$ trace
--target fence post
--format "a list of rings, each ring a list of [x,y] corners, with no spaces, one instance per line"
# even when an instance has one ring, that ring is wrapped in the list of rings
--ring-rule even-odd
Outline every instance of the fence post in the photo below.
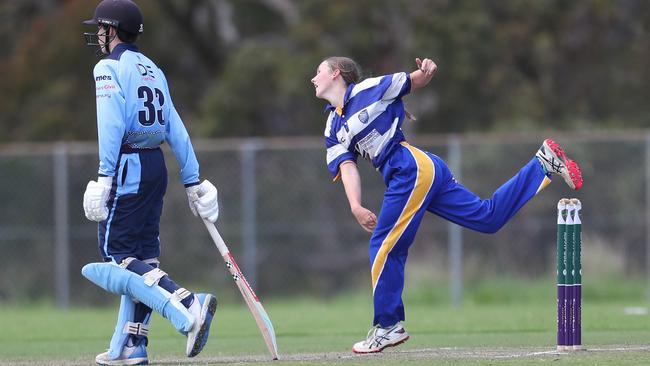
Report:
[[[69,203],[68,184],[68,158],[67,145],[64,143],[60,143],[55,146],[53,168],[54,208],[53,212],[54,216],[55,250],[54,256],[56,303],[59,308],[67,309],[69,305],[70,292],[69,263],[69,238],[68,201]]]
[[[242,186],[241,194],[242,214],[242,235],[244,255],[243,260],[246,275],[250,284],[255,288],[257,276],[257,224],[256,220],[257,212],[256,200],[257,196],[256,185],[256,153],[261,147],[261,143],[256,139],[249,139],[241,146],[241,154]]]
[[[448,240],[449,262],[450,287],[452,306],[459,307],[462,301],[463,285],[463,266],[462,261],[463,243],[461,227],[449,221],[448,226]],[[448,163],[457,181],[461,179],[461,151],[459,138],[456,136],[449,137],[448,154]]]
[[[646,133],[645,146],[646,153],[645,160],[645,192],[646,196],[645,205],[645,218],[646,222],[645,227],[646,240],[645,244],[646,254],[646,275],[647,295],[647,299],[650,300],[650,132]]]

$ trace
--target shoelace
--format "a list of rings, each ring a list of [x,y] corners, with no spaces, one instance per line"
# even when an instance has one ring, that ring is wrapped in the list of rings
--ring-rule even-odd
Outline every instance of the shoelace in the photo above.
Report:
[[[551,170],[556,173],[562,173],[562,161],[556,162],[556,159],[552,156],[550,160],[547,156],[546,151],[543,150],[539,157],[541,158],[550,165]]]
[[[379,325],[377,325],[369,330],[366,341],[365,343],[370,346],[373,346],[380,347],[383,341],[385,341],[389,339],[386,335],[390,333],[394,328],[394,327],[388,329],[387,328],[385,333],[381,335],[377,335],[377,332],[381,329]]]
[[[375,337],[375,333],[378,331],[379,327],[380,326],[374,326],[368,331],[366,339],[366,344],[370,344],[372,343],[372,339]]]

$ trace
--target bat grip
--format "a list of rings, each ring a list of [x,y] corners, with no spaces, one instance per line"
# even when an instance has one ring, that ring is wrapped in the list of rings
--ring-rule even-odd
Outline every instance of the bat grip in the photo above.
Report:
[[[215,225],[209,221],[203,218],[203,223],[204,223],[208,231],[219,251],[222,257],[228,255],[229,251],[226,245],[218,231]]]

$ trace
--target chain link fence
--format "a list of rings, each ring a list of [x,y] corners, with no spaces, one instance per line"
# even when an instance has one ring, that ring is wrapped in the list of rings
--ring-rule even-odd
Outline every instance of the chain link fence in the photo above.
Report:
[[[368,235],[359,227],[350,211],[341,183],[332,183],[325,165],[325,150],[321,138],[198,140],[195,144],[203,179],[210,179],[219,189],[220,211],[218,228],[256,291],[263,296],[314,295],[325,297],[369,285]],[[559,178],[528,204],[498,234],[488,235],[461,229],[432,214],[426,215],[411,249],[407,276],[437,283],[450,283],[453,301],[460,301],[462,285],[492,276],[532,279],[553,275],[555,268],[555,206],[561,197],[579,197],[583,203],[584,271],[591,275],[647,277],[650,170],[650,135],[645,131],[555,135],[570,155],[581,163],[585,184],[582,190],[574,193]],[[85,219],[81,202],[87,180],[97,177],[97,144],[63,143],[0,146],[0,197],[3,207],[0,214],[0,302],[55,301],[61,306],[103,303],[107,296],[79,275],[83,264],[99,260],[96,224]],[[162,267],[178,283],[191,289],[219,289],[227,292],[233,288],[218,253],[201,222],[191,215],[173,156],[165,146],[170,178],[161,225]],[[446,159],[464,185],[486,198],[531,158],[545,136],[539,134],[511,135],[417,136],[411,142]],[[381,176],[365,162],[360,162],[365,205],[378,212],[384,188]]]

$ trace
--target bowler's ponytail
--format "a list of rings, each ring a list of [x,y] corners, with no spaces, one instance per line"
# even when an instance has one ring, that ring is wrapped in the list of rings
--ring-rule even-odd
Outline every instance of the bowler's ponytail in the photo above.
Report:
[[[343,79],[347,85],[351,84],[355,84],[361,81],[361,69],[359,65],[353,60],[351,58],[338,56],[334,56],[328,58],[324,60],[329,64],[331,70],[339,70],[341,75]]]

